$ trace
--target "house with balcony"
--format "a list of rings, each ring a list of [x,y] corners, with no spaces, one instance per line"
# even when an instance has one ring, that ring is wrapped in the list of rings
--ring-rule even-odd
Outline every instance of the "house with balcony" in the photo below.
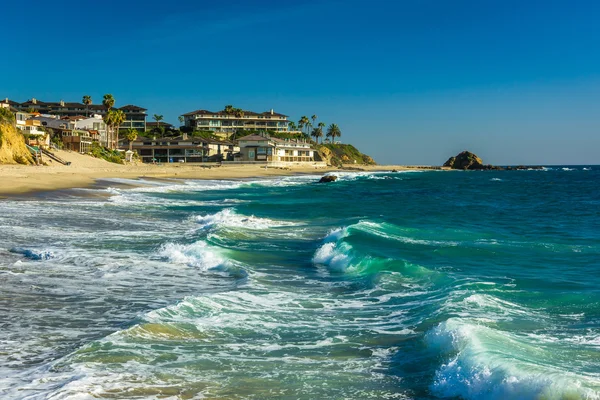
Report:
[[[267,132],[289,132],[289,123],[288,116],[275,112],[272,110],[260,113],[249,111],[243,111],[243,115],[239,115],[229,114],[224,111],[218,111],[198,110],[183,114],[185,126],[193,130],[204,131],[211,131],[220,136],[229,138],[231,135],[239,130],[250,130]]]
[[[316,152],[304,139],[282,139],[270,137],[266,135],[248,135],[238,139],[240,151],[235,160],[240,162],[261,163],[269,164],[305,163],[322,164],[317,159]]]
[[[94,115],[88,118],[80,119],[74,122],[74,129],[83,130],[89,131],[91,136],[93,140],[102,143],[106,143],[107,137],[107,128],[102,116],[98,114],[94,114]]]
[[[91,147],[93,140],[91,135],[89,131],[85,130],[71,129],[59,129],[57,133],[60,134],[63,144],[64,149],[73,151],[81,153],[88,153],[91,151]]]
[[[231,142],[197,137],[191,137],[186,134],[177,137],[159,138],[154,138],[138,137],[132,144],[133,151],[137,153],[142,162],[147,163],[151,163],[158,162],[162,163],[177,162],[218,162],[226,160],[233,160],[233,154],[240,149]],[[129,146],[127,142],[121,142],[119,147],[125,150]]]

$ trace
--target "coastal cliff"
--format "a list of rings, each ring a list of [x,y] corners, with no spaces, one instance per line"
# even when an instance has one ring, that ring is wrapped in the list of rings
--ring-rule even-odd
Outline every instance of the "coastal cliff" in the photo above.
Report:
[[[35,162],[25,144],[24,137],[16,129],[13,125],[7,122],[0,122],[0,164],[22,164],[27,165],[32,164]]]
[[[376,165],[376,162],[369,156],[362,153],[351,144],[323,144],[315,146],[321,159],[329,165],[341,166],[343,164],[347,164]]]

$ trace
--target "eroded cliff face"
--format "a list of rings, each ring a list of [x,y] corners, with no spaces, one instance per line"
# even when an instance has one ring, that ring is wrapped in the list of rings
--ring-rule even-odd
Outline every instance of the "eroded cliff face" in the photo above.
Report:
[[[35,163],[30,153],[25,144],[25,140],[22,134],[20,134],[14,126],[8,123],[0,122],[0,164],[24,164],[26,165]]]
[[[354,163],[362,165],[376,165],[375,161],[371,157],[364,154],[350,144],[322,144],[317,147],[320,159],[330,165],[350,164]]]

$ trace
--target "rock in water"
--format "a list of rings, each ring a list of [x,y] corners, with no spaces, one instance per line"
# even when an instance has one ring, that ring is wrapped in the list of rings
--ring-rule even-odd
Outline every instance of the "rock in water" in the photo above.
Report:
[[[444,164],[445,167],[449,167],[453,169],[473,170],[488,169],[484,165],[482,160],[476,155],[468,151],[463,151],[454,157],[450,157]]]
[[[325,183],[332,182],[336,181],[338,177],[334,175],[325,175],[320,179],[319,183]]]

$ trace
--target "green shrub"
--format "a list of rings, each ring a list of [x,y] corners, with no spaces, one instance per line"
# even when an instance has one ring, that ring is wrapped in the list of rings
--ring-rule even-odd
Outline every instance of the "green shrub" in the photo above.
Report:
[[[0,122],[5,122],[10,124],[14,124],[15,122],[15,117],[13,113],[8,109],[3,107],[0,107]]]
[[[107,161],[119,164],[124,164],[124,154],[121,152],[115,150],[111,150],[107,148],[101,146],[97,142],[93,142],[90,151],[91,155],[97,158],[103,159]]]

